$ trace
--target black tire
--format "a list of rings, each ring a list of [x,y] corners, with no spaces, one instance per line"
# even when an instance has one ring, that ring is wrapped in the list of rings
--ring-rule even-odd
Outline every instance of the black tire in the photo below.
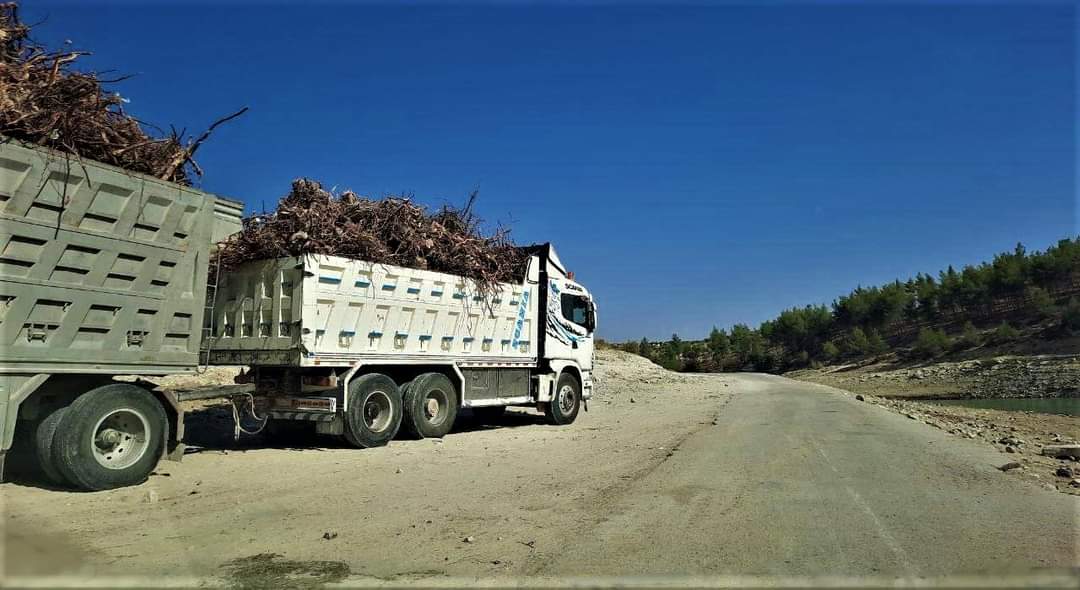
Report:
[[[351,444],[359,448],[368,448],[386,445],[398,433],[402,420],[402,397],[400,389],[393,380],[382,374],[374,373],[359,377],[351,381],[348,394],[348,409],[344,422],[344,437]]]
[[[506,412],[507,406],[487,406],[483,407],[475,407],[470,409],[478,422],[485,424],[496,424],[500,423]]]
[[[560,376],[557,384],[554,398],[545,407],[545,415],[549,424],[556,425],[567,425],[573,423],[577,416],[581,405],[581,386],[577,379],[572,374],[564,373]]]
[[[62,486],[71,485],[56,466],[56,459],[54,455],[54,440],[58,424],[67,411],[68,407],[62,407],[55,410],[37,425],[35,433],[35,449],[36,461],[40,471],[47,483]]]
[[[407,385],[403,398],[405,415],[402,427],[406,433],[416,438],[441,438],[450,432],[456,419],[459,407],[457,392],[451,380],[441,373],[426,373],[419,376]]]
[[[72,484],[80,489],[94,491],[134,485],[145,481],[163,454],[168,436],[168,421],[164,410],[156,398],[145,389],[129,383],[116,383],[94,389],[77,398],[67,409],[57,426],[53,442],[53,453],[56,468]]]

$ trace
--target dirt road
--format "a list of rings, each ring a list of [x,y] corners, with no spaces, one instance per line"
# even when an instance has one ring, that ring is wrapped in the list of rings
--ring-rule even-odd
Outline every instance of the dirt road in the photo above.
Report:
[[[534,412],[514,412],[497,428],[466,420],[443,441],[395,441],[386,448],[360,451],[315,440],[294,448],[275,448],[262,442],[242,449],[214,443],[176,463],[165,463],[145,485],[91,494],[46,490],[19,483],[3,485],[5,576],[9,585],[83,580],[89,575],[103,582],[296,586],[325,582],[454,584],[475,578],[557,580],[572,576],[679,575],[824,576],[935,576],[1077,566],[1077,499],[1043,489],[996,471],[1001,455],[826,388],[779,378],[748,375],[692,376],[670,374],[629,355],[605,352],[599,376],[602,393],[571,427],[549,427]],[[1058,570],[1051,570],[1047,583],[1072,582]]]

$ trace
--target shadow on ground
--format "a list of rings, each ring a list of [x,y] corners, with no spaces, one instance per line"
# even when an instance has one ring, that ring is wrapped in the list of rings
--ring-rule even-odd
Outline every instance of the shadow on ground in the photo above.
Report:
[[[186,454],[215,451],[265,449],[269,448],[297,451],[319,450],[337,448],[353,448],[339,437],[316,434],[314,423],[291,422],[278,429],[266,429],[254,435],[242,433],[237,440],[234,435],[234,422],[229,402],[225,402],[186,413],[185,418],[185,436]],[[546,424],[544,416],[525,409],[509,409],[499,418],[486,420],[474,415],[467,409],[462,409],[450,434],[489,430],[499,428],[512,428]],[[258,423],[245,420],[244,427],[253,431],[257,429]],[[400,433],[397,438],[406,439],[406,435]]]

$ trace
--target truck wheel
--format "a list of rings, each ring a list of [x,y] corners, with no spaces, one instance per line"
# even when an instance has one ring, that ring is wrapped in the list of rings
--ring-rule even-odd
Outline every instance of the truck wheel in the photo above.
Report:
[[[506,406],[485,406],[471,408],[474,417],[480,422],[484,424],[494,424],[499,422],[505,414],[506,410]]]
[[[47,483],[64,486],[70,484],[56,466],[56,460],[54,456],[54,439],[58,424],[67,411],[67,407],[61,407],[49,414],[45,419],[38,423],[35,433],[35,452],[38,465]]]
[[[566,425],[574,422],[579,412],[581,401],[581,387],[577,379],[569,373],[565,373],[560,376],[557,384],[555,397],[550,403],[546,404],[545,413],[548,423],[554,425]]]
[[[399,388],[389,377],[376,373],[362,376],[351,381],[348,396],[349,407],[345,419],[344,437],[352,445],[361,448],[368,448],[386,445],[396,434],[402,422],[402,397]]]
[[[94,389],[77,398],[67,409],[59,423],[53,441],[55,466],[74,486],[87,490],[102,490],[137,484],[146,479],[164,452],[168,427],[167,417],[160,403],[145,389],[128,383],[116,383]]]
[[[425,373],[413,380],[406,388],[404,398],[405,419],[402,426],[409,434],[418,438],[441,438],[450,431],[455,421],[459,406],[456,389],[453,384],[445,375],[438,373]]]

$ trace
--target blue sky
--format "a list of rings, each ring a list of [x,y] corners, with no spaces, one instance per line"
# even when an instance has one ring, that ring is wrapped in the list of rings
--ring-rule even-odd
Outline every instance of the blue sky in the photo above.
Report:
[[[116,87],[141,119],[198,133],[216,118],[246,104],[251,112],[220,130],[200,151],[204,189],[270,209],[297,176],[370,195],[411,192],[423,203],[461,202],[471,189],[480,187],[479,212],[490,221],[511,224],[518,242],[554,241],[564,261],[598,298],[603,338],[702,337],[713,324],[759,323],[789,306],[826,302],[856,286],[983,260],[1022,241],[1034,250],[1076,233],[1077,131],[1076,3],[974,4],[771,3],[670,6],[467,5],[463,6],[238,3],[196,5],[167,2],[58,4],[40,0],[24,7],[25,21],[45,19],[34,36],[48,43],[69,40],[92,53],[87,67],[138,75]]]

